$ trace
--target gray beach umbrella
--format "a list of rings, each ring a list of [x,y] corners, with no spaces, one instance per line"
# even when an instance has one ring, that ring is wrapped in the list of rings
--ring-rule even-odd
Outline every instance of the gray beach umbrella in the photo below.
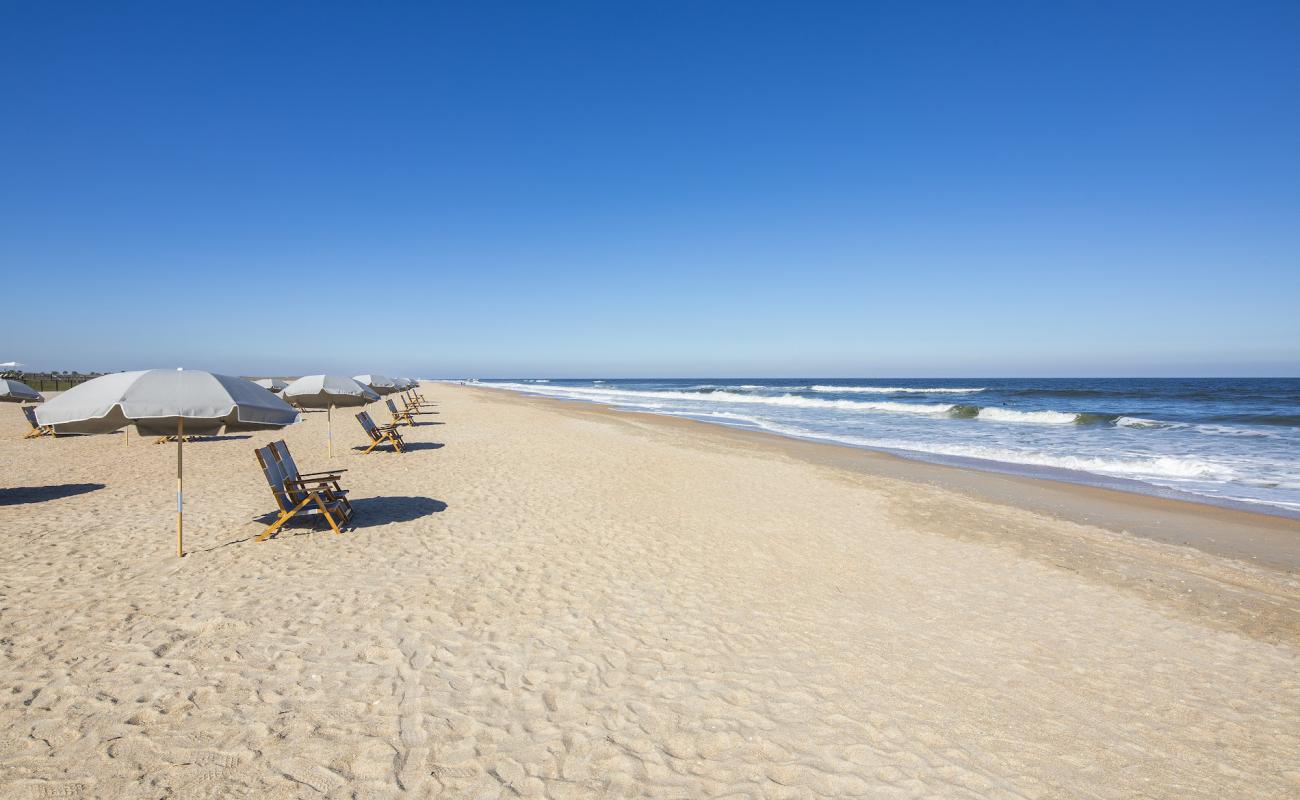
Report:
[[[369,374],[353,376],[356,381],[370,388],[379,395],[385,395],[395,393],[401,389],[400,383],[400,379],[389,378],[383,375]]]
[[[253,381],[254,384],[274,393],[279,393],[290,384],[286,381],[275,378],[266,378]]]
[[[8,379],[0,379],[0,402],[40,402],[45,399],[41,394],[31,387],[20,381]]]
[[[286,401],[300,408],[324,408],[327,412],[327,440],[328,454],[332,459],[332,408],[364,406],[379,399],[379,395],[366,386],[349,377],[333,375],[311,375],[298,378],[281,391],[281,395]]]
[[[201,371],[180,369],[135,371],[105,375],[82,383],[38,407],[35,412],[39,425],[52,427],[56,433],[103,434],[134,426],[139,434],[177,437],[177,556],[183,556],[183,446],[185,434],[210,435],[224,432],[278,429],[298,420],[298,412],[266,390],[240,378]]]

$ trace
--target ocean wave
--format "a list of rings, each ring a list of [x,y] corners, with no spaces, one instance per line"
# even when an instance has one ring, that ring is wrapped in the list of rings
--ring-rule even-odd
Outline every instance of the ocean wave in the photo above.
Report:
[[[1290,427],[1300,427],[1300,415],[1292,414],[1225,414],[1207,418],[1212,422],[1234,422],[1258,425]]]
[[[967,394],[987,391],[987,387],[891,387],[857,386],[811,385],[807,390],[820,393],[854,393],[905,394],[909,393],[924,394]]]
[[[1114,424],[1118,427],[1142,429],[1168,428],[1177,427],[1185,427],[1177,423],[1169,423],[1145,418],[1125,416],[1120,416],[1114,420]]]
[[[977,419],[1004,422],[1043,424],[1074,424],[1078,421],[1079,413],[1053,411],[1021,411],[1000,407],[985,407],[980,409],[977,415]]]

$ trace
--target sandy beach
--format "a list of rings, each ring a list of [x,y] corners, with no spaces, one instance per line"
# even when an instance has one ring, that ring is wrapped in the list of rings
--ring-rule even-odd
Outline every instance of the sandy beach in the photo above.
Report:
[[[200,441],[186,447],[187,558],[174,557],[174,448],[120,435],[27,440],[17,408],[0,408],[0,524],[5,540],[0,607],[0,798],[702,798],[1280,798],[1300,795],[1300,521],[907,461],[881,454],[473,387],[424,384],[436,408],[405,433],[411,452],[362,455],[363,431],[346,411],[334,415],[336,458],[327,462],[323,413],[283,431]],[[358,526],[342,535],[301,526],[254,543],[273,504],[252,449],[283,437],[304,471],[344,467]]]

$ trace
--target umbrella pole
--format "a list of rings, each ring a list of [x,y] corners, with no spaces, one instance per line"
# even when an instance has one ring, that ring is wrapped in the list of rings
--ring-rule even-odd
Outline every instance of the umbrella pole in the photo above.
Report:
[[[327,439],[328,455],[332,459],[332,404],[327,407]]]
[[[183,542],[183,441],[183,418],[179,418],[177,432],[177,490],[177,557],[184,557]]]

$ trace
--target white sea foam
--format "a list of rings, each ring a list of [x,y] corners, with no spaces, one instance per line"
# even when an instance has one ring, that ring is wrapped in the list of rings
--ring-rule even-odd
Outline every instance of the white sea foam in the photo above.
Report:
[[[1072,424],[1076,422],[1079,416],[1075,413],[1052,411],[1020,411],[998,407],[982,407],[977,416],[981,419],[1001,422],[1047,424]]]
[[[895,387],[853,386],[813,385],[807,388],[811,391],[821,393],[867,393],[890,394],[908,393],[925,394],[968,394],[986,391],[985,387],[964,388],[960,387]]]
[[[1229,467],[1197,458],[1162,456],[1113,458],[1069,456],[1033,451],[1021,451],[977,445],[874,439],[849,435],[838,435],[753,419],[747,420],[771,432],[803,438],[811,438],[876,449],[908,451],[1031,466],[1039,466],[1132,478],[1160,478],[1180,480],[1204,480],[1223,481],[1232,479],[1237,473]]]

